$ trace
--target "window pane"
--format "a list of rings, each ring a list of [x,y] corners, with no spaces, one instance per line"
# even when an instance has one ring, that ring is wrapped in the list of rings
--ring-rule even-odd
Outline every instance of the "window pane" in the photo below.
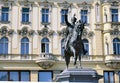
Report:
[[[8,72],[0,72],[0,81],[8,81]]]
[[[41,46],[42,50],[42,53],[45,53],[45,44],[43,42]]]
[[[22,22],[29,22],[29,8],[22,8]]]
[[[43,7],[42,12],[42,22],[45,23],[43,22],[48,23],[49,21],[49,9],[44,9]]]
[[[8,17],[9,13],[8,15],[9,11],[9,8],[7,7],[2,7],[1,20],[4,21],[8,21]]]
[[[46,53],[49,53],[49,44],[46,44]]]
[[[110,83],[114,83],[114,73],[113,72],[109,72],[110,79]]]
[[[62,9],[61,12],[61,23],[65,23],[65,14],[68,14],[68,10],[66,9]]]
[[[85,55],[89,55],[89,43],[87,39],[83,39],[84,47],[85,50],[87,50],[87,54]]]
[[[118,9],[111,9],[111,12],[112,16],[111,14],[112,20],[112,22],[118,22]]]
[[[109,83],[108,78],[109,80],[108,76],[108,72],[104,72],[104,81],[105,83]]]
[[[19,79],[18,72],[10,72],[10,81],[19,81]]]
[[[30,81],[29,76],[29,72],[21,72],[21,78],[20,76],[21,80],[22,81]]]
[[[21,41],[21,54],[29,54],[29,39],[25,37],[26,38],[22,38]]]
[[[8,54],[8,38],[4,37],[0,39],[0,51],[1,49],[0,53],[3,54]]]
[[[42,82],[51,82],[52,80],[52,72],[39,72],[39,81]]]

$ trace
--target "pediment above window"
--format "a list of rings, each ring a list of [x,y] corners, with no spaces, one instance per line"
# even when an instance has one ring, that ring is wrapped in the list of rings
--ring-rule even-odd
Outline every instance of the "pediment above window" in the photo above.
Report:
[[[47,27],[42,28],[44,29],[38,30],[38,34],[43,37],[45,37],[49,36],[49,37],[53,36],[54,32],[53,30],[49,30],[49,28]]]
[[[19,4],[23,7],[30,8],[31,11],[32,9],[32,7],[34,3],[32,2],[30,2],[27,0],[23,1],[19,1]]]
[[[47,0],[46,0],[42,2],[38,2],[40,6],[42,6],[46,8],[48,8],[53,7],[51,6],[55,4],[51,2],[50,2]]]
[[[0,35],[3,36],[8,36],[6,35],[10,36],[13,35],[14,30],[13,29],[9,29],[8,31],[7,27],[2,27],[0,30]]]
[[[87,2],[83,2],[83,3],[76,4],[79,5],[77,6],[83,9],[87,9],[92,7],[92,4],[88,4]]]
[[[119,6],[119,2],[115,1],[114,0],[111,4],[111,6]]]
[[[33,30],[28,30],[27,27],[25,27],[20,30],[18,30],[18,34],[22,36],[33,36],[33,35],[35,31]]]
[[[63,8],[68,8],[72,6],[72,3],[67,3],[69,2],[65,1],[62,3],[58,3],[59,6]]]
[[[1,4],[2,2],[1,7],[9,7],[10,10],[12,7],[12,5],[13,1],[3,0],[2,0]]]

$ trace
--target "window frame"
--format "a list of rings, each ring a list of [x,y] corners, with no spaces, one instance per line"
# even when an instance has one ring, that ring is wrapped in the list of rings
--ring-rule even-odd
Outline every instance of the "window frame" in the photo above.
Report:
[[[50,22],[50,9],[48,8],[42,8],[41,11],[41,23],[44,24],[49,24]],[[44,9],[45,12],[43,12]],[[48,12],[45,11],[49,10],[48,11]],[[47,18],[47,16],[48,16],[48,17]]]
[[[68,10],[63,8],[62,10],[61,8],[61,24],[65,24],[65,14],[69,15],[68,14]]]
[[[8,7],[4,7],[4,5],[1,9],[1,20],[0,18],[1,22],[9,22],[9,16],[10,8]],[[4,12],[3,9],[6,8],[7,8],[7,12],[6,9]]]
[[[1,52],[0,54],[8,54],[9,46],[9,39],[6,37],[2,37],[0,40],[0,47],[2,44],[2,48],[0,48]],[[7,45],[7,50],[6,47],[6,43]],[[3,39],[3,40],[2,41],[2,39]],[[6,39],[8,40],[5,40]],[[4,51],[4,49],[5,49],[5,50]]]
[[[105,71],[103,73],[104,79],[104,83],[111,83],[115,83],[115,72],[113,71]],[[107,73],[107,75],[108,81],[105,81],[105,72]],[[113,75],[113,79],[112,77],[113,81],[111,82],[111,77],[110,73],[114,74]]]
[[[118,38],[114,38],[113,41],[113,54],[117,54],[115,55],[120,54],[120,50],[119,52],[120,48],[120,39]]]
[[[80,15],[81,21],[86,23],[87,25],[88,23],[89,18],[88,15],[88,9],[81,9],[80,11]],[[86,15],[85,12],[85,11],[87,11]],[[82,13],[82,11],[83,11],[83,12]],[[82,19],[82,17],[83,17],[83,18]]]
[[[21,11],[22,17],[21,19],[22,23],[29,23],[30,21],[30,8],[28,7],[22,7],[22,10],[21,9],[22,13]],[[24,10],[23,9],[28,9],[28,12],[23,12]],[[26,17],[24,20],[23,17]],[[25,16],[23,16],[24,13]]]
[[[89,43],[88,39],[82,39],[85,50],[87,50],[86,56],[87,55],[91,54],[89,52],[90,49],[89,44]],[[88,48],[87,49],[87,47],[88,47]]]
[[[42,38],[41,41],[41,53],[49,53],[50,49],[49,50],[50,46],[49,47],[50,43],[49,45],[50,42],[48,38]],[[43,39],[47,39],[49,41],[46,42],[42,42],[46,40]],[[44,44],[44,48],[43,46]]]
[[[21,45],[20,53],[21,55],[26,55],[30,53],[30,41],[29,41],[29,38],[26,37],[24,37],[21,39],[21,42],[20,42],[21,44],[20,44]],[[22,39],[24,39],[24,38],[27,39],[28,41],[25,42],[22,42]],[[23,49],[25,50],[22,52]],[[27,49],[27,46],[28,46],[28,49]],[[22,48],[22,47],[24,47]]]
[[[117,8],[111,8],[111,22],[119,22],[119,9]],[[112,10],[117,10],[117,13],[112,12]],[[116,18],[117,15],[117,20]]]
[[[10,78],[10,72],[18,72],[18,81],[24,82],[22,81],[21,80],[21,74],[19,73],[24,72],[28,72],[29,74],[29,80],[25,82],[30,82],[31,81],[30,76],[31,78],[30,73],[30,71],[28,70],[0,70],[0,72],[7,72],[7,76],[8,75],[7,81],[11,81]],[[1,80],[0,79],[0,81],[1,81]]]

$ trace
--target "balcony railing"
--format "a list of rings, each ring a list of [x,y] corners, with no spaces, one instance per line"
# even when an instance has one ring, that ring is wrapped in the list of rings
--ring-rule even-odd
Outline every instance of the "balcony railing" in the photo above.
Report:
[[[54,55],[50,53],[40,53],[42,54],[37,55],[39,54],[27,54],[23,55],[19,54],[0,54],[0,60],[39,60],[43,61],[44,59],[44,61],[49,60],[61,61],[65,61],[65,59],[60,55]],[[81,60],[84,61],[104,61],[104,56],[103,55],[83,55],[85,56],[81,56]],[[107,61],[112,60],[116,60],[114,61],[119,60],[120,62],[120,56],[118,55],[112,56],[114,55],[108,55],[110,56],[105,56],[107,58],[105,59],[106,61],[109,60]],[[73,59],[75,58],[71,57],[71,61],[75,60]]]

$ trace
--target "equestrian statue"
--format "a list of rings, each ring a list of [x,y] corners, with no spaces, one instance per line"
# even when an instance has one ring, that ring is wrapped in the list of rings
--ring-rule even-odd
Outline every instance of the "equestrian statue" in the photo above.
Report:
[[[78,58],[79,58],[80,66],[81,68],[81,55],[85,55],[87,52],[84,47],[84,45],[82,41],[82,35],[84,27],[85,21],[84,23],[79,20],[78,22],[77,19],[75,16],[75,13],[72,19],[71,18],[71,23],[68,22],[68,17],[69,16],[65,15],[65,21],[67,26],[66,29],[66,35],[64,41],[64,45],[63,43],[64,47],[64,55],[66,63],[67,69],[70,62],[70,57],[73,56],[74,58],[74,65],[76,65],[77,59]]]

